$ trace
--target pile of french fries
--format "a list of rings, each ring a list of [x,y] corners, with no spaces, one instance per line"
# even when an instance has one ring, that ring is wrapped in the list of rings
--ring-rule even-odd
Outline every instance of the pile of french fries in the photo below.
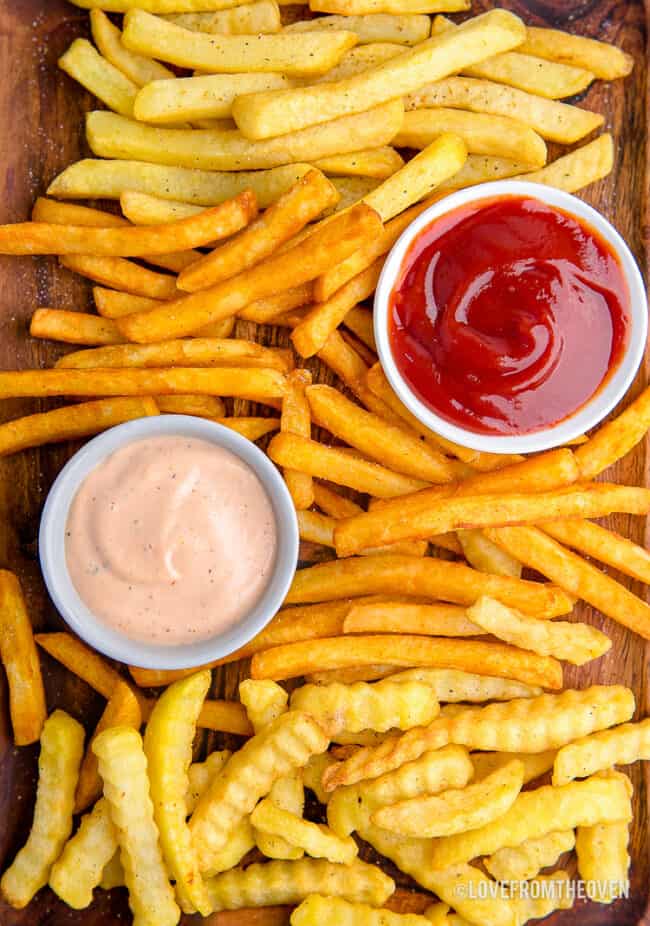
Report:
[[[93,43],[78,38],[60,60],[61,67],[108,107],[87,114],[87,140],[95,156],[64,169],[34,206],[32,223],[0,227],[0,253],[58,255],[63,266],[93,281],[96,313],[38,308],[30,334],[83,348],[62,356],[54,369],[0,372],[0,398],[66,396],[85,400],[0,425],[0,455],[91,435],[130,419],[161,413],[199,414],[257,440],[279,429],[267,447],[294,500],[302,539],[326,551],[322,564],[299,570],[282,610],[254,640],[219,663],[176,673],[114,666],[67,632],[34,635],[17,576],[0,570],[0,655],[8,680],[15,745],[41,742],[38,790],[31,834],[0,881],[2,898],[20,909],[47,883],[73,909],[89,907],[95,890],[127,885],[135,926],[176,924],[183,913],[242,912],[229,924],[396,926],[518,926],[573,904],[569,876],[561,860],[573,849],[591,899],[610,904],[626,887],[633,785],[615,766],[650,759],[650,720],[636,720],[634,693],[618,685],[563,690],[563,662],[581,666],[609,651],[611,638],[591,625],[567,619],[579,598],[642,637],[650,638],[650,606],[592,560],[648,585],[650,553],[593,521],[615,512],[647,515],[650,490],[595,481],[637,445],[650,429],[650,389],[594,434],[572,446],[525,458],[474,452],[431,433],[400,403],[377,362],[370,299],[387,252],[413,218],[441,195],[485,180],[521,176],[574,192],[610,173],[614,143],[607,133],[585,142],[603,123],[602,115],[558,101],[630,72],[631,58],[612,45],[526,25],[499,9],[457,24],[436,14],[469,10],[467,0],[311,0],[311,11],[330,15],[287,22],[275,0],[74,0],[90,12]],[[103,696],[107,706],[91,736],[63,711],[46,707],[38,646]],[[209,699],[213,667],[247,658],[237,700]],[[192,762],[197,728],[244,737],[243,746]],[[289,329],[293,351],[231,336],[239,322]],[[359,839],[393,862],[421,888],[404,892],[378,867],[359,860]],[[230,400],[260,403],[278,414],[234,417]],[[122,215],[63,200],[119,199]],[[546,141],[577,147],[547,165]],[[321,817],[304,817],[306,787],[323,806]],[[321,363],[338,377],[339,389],[316,382]],[[528,566],[549,582],[521,578]],[[126,13],[119,27],[106,13]]]

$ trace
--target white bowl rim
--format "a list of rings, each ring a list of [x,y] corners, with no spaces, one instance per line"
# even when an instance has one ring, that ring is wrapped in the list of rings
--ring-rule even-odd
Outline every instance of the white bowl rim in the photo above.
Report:
[[[646,290],[639,268],[628,246],[620,234],[601,213],[574,195],[552,187],[524,180],[504,180],[480,184],[449,194],[422,212],[404,231],[391,250],[384,264],[376,290],[374,305],[374,330],[380,363],[392,387],[406,407],[429,429],[449,440],[474,450],[502,454],[538,452],[565,445],[600,423],[624,397],[635,377],[644,356],[648,331],[648,314]],[[409,247],[418,234],[437,219],[465,205],[483,200],[510,197],[533,198],[571,214],[593,228],[610,246],[618,258],[629,292],[630,327],[627,346],[618,367],[596,394],[574,413],[553,426],[523,435],[497,435],[476,433],[454,424],[438,415],[419,399],[402,376],[392,356],[388,331],[388,317],[390,295]]]
[[[90,440],[68,461],[53,483],[44,506],[39,532],[39,554],[44,580],[53,603],[71,629],[96,650],[124,663],[150,669],[188,669],[227,656],[244,645],[264,628],[281,607],[293,579],[298,561],[299,539],[297,519],[291,497],[279,472],[265,453],[253,443],[231,429],[207,419],[181,415],[160,415],[138,419],[113,427]],[[194,643],[165,646],[135,640],[115,630],[94,615],[80,597],[69,576],[65,552],[65,531],[70,505],[81,483],[91,471],[117,449],[140,440],[163,435],[191,437],[208,441],[233,453],[251,467],[262,484],[272,504],[277,524],[278,542],[273,573],[262,595],[250,612],[233,626],[214,637]]]

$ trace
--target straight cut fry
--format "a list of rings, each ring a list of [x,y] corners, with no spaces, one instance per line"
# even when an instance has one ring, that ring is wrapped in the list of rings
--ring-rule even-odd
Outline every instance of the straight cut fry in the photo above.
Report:
[[[9,710],[15,746],[23,746],[36,742],[40,737],[47,714],[41,669],[30,620],[18,578],[11,572],[0,569],[0,660],[6,672],[9,690]]]
[[[149,227],[103,228],[26,223],[0,226],[0,253],[15,254],[81,254],[101,257],[140,256],[181,251],[207,244],[216,239],[228,237],[243,228],[256,215],[257,207],[253,192],[245,192],[232,199],[192,217],[167,225]]]
[[[58,61],[59,67],[105,104],[108,108],[128,117],[132,116],[135,98],[138,91],[137,85],[100,54],[88,40],[80,38],[75,40]]]
[[[570,522],[559,522],[544,523],[542,530],[554,539],[563,544],[615,568],[625,574],[650,585],[650,554],[647,550],[624,537],[590,521],[574,519]]]
[[[167,414],[185,414],[208,418],[217,418],[225,414],[225,408],[222,400],[212,396],[188,395],[157,396],[155,401],[160,412]]]
[[[290,33],[300,33],[317,31],[346,30],[354,32],[360,44],[379,43],[395,43],[409,46],[416,45],[430,37],[430,18],[424,15],[410,14],[405,10],[403,14],[395,15],[380,12],[367,15],[351,15],[346,11],[344,15],[332,15],[293,23],[285,27],[284,31]]]
[[[405,113],[404,121],[394,143],[399,147],[425,148],[443,133],[451,133],[461,138],[465,144],[468,153],[521,160],[532,168],[540,168],[546,163],[547,151],[544,141],[532,128],[510,117],[465,111],[451,108],[438,107],[417,109]],[[455,171],[448,176],[453,178]]]
[[[257,0],[257,2],[249,2],[223,10],[212,12],[177,14],[169,17],[170,21],[186,29],[211,34],[247,34],[274,33],[281,30],[281,20],[279,6],[272,0]]]
[[[613,168],[614,149],[612,136],[608,132],[589,143],[559,158],[550,164],[538,170],[512,179],[524,179],[529,182],[545,184],[569,192],[575,192],[609,175]]]
[[[139,296],[161,300],[174,298],[178,294],[175,277],[152,271],[122,258],[79,255],[68,255],[60,259],[61,265],[67,268],[105,286]]]
[[[136,85],[140,88],[153,81],[173,78],[173,73],[158,62],[150,58],[138,55],[126,49],[121,40],[122,35],[120,29],[112,23],[108,16],[100,9],[93,9],[90,13],[90,20],[93,39],[102,55]]]
[[[102,9],[108,12],[125,13],[134,8],[145,10],[162,15],[177,13],[208,11],[227,8],[232,5],[232,0],[73,0],[75,5],[84,9]]]
[[[453,605],[435,604],[429,605],[400,603],[387,601],[383,603],[358,604],[351,607],[344,621],[343,627],[344,633],[397,633],[455,637],[462,636],[477,636],[482,634],[481,628],[466,616],[466,609]]]
[[[560,664],[554,659],[542,657],[506,645],[466,640],[447,640],[404,635],[394,636],[378,636],[334,637],[320,641],[317,647],[312,642],[289,644],[254,655],[251,668],[252,678],[271,678],[277,681],[328,669],[386,663],[404,667],[427,666],[455,669],[506,678],[512,678],[527,684],[558,688],[562,686],[562,672]]]
[[[107,699],[110,699],[117,684],[122,682],[121,676],[100,655],[89,648],[77,638],[68,633],[54,633],[36,634],[35,641],[50,655]]]
[[[612,80],[627,76],[633,69],[633,58],[615,45],[558,30],[535,27],[527,27],[526,38],[520,49],[524,53],[545,59],[583,68],[591,72],[597,77],[604,80]]]
[[[490,81],[458,77],[453,77],[434,83],[425,85],[407,98],[405,103],[407,110],[418,110],[433,107],[451,107],[474,112],[515,119],[528,126],[545,139],[564,144],[573,144],[602,125],[604,120],[601,114],[593,112]]]
[[[458,12],[470,9],[470,0],[311,0],[310,9],[323,12],[341,13],[346,16],[350,15],[391,14],[395,15],[440,12]]]
[[[427,483],[395,472],[376,463],[350,456],[340,449],[327,446],[292,433],[284,433],[275,436],[268,448],[268,453],[272,460],[282,467],[289,467],[317,478],[326,479],[384,499],[407,494]]]
[[[569,593],[581,598],[619,623],[650,640],[650,606],[616,581],[536,528],[511,527],[488,529],[488,537],[522,562],[541,572]]]
[[[201,728],[230,733],[238,735],[248,736],[252,735],[252,728],[247,719],[246,713],[241,704],[233,701],[215,700],[205,700],[197,720],[197,726]]]
[[[599,428],[587,442],[575,450],[575,458],[584,479],[594,478],[627,454],[642,440],[650,427],[650,388],[646,388],[622,413]]]
[[[33,314],[30,325],[30,333],[32,337],[55,340],[72,344],[91,345],[114,345],[123,343],[124,339],[112,320],[85,313],[45,308],[40,308]]]
[[[325,209],[338,201],[338,195],[334,187],[320,171],[315,170],[308,173],[266,210],[260,218],[237,236],[214,250],[181,273],[178,279],[178,286],[182,291],[193,292],[214,285],[251,267],[270,255],[281,245],[299,232]]]
[[[275,369],[253,369],[234,367],[209,369],[201,368],[94,370],[63,369],[40,371],[0,372],[0,397],[33,396],[37,397],[63,395],[145,396],[155,394],[199,394],[229,396],[242,396],[253,394],[262,397],[282,397],[285,387],[285,377]]]
[[[216,422],[235,431],[253,442],[258,440],[272,432],[279,429],[280,425],[280,418],[262,417],[226,417],[224,418],[214,418]]]
[[[167,341],[153,345],[143,345],[123,344],[117,347],[75,352],[64,356],[57,364],[58,369],[158,368],[165,367],[226,367],[235,365],[243,367],[264,367],[288,373],[288,364],[283,354],[277,350],[264,347],[256,342],[239,339],[196,338]]]
[[[141,9],[128,11],[124,22],[123,43],[129,50],[180,66],[229,73],[260,71],[302,76],[324,73],[337,64],[341,56],[357,42],[355,34],[347,31],[329,32],[324,35],[317,33],[295,36],[284,33],[272,35],[259,34],[253,37],[236,35],[209,35],[190,31],[163,19],[153,16]]]
[[[422,84],[445,77],[483,58],[488,54],[506,51],[520,43],[525,33],[524,25],[513,15],[501,10],[494,10],[470,21],[452,32],[428,40],[394,58],[347,79],[283,91],[255,94],[236,100],[233,106],[233,115],[240,129],[251,139],[267,138],[282,132],[291,132],[338,117],[344,113],[357,112],[415,91]]]
[[[299,370],[289,375],[287,388],[283,401],[280,427],[282,431],[292,433],[309,439],[311,435],[311,417],[309,404],[305,392],[305,387],[311,383],[311,374],[305,370]],[[284,478],[295,506],[298,512],[310,508],[314,502],[314,490],[312,477],[308,474],[291,468],[284,468]]]
[[[253,268],[216,286],[168,304],[146,313],[137,313],[120,321],[120,326],[128,339],[143,343],[161,340],[190,333],[210,323],[232,315],[259,299],[270,296],[277,290],[277,280],[282,280],[286,289],[299,286],[315,278],[334,260],[345,258],[361,244],[367,235],[376,234],[382,227],[376,212],[363,203],[341,215],[321,224],[306,238],[297,245],[269,258]]]

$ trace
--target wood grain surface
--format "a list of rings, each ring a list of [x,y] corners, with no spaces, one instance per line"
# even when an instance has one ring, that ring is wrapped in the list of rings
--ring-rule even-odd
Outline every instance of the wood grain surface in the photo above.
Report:
[[[86,154],[82,115],[97,104],[56,66],[57,59],[75,36],[87,34],[88,14],[60,0],[0,0],[0,223],[27,220],[34,200],[62,168]],[[619,44],[636,58],[634,74],[624,82],[596,83],[584,97],[585,106],[603,112],[619,148],[613,175],[585,192],[584,198],[603,212],[625,237],[646,273],[648,269],[648,164],[647,10],[643,0],[505,0],[499,5],[512,9],[532,24],[556,26]],[[33,622],[39,630],[63,627],[43,587],[37,560],[37,536],[40,512],[50,484],[77,445],[69,444],[29,451],[0,461],[0,566],[15,570],[23,581]],[[37,305],[86,311],[91,303],[89,286],[48,258],[0,258],[0,368],[11,369],[51,365],[65,348],[28,338],[27,323]],[[631,769],[636,795],[631,849],[633,858],[631,896],[609,907],[584,902],[545,921],[556,926],[650,926],[650,870],[648,803],[650,772],[637,765]],[[37,747],[14,749],[8,722],[6,683],[0,672],[0,870],[4,869],[25,839],[30,826],[34,795]],[[647,670],[650,645],[581,604],[578,616],[604,629],[613,639],[613,649],[593,666],[565,669],[566,684],[584,687],[593,683],[625,683],[637,692],[638,717],[650,715],[650,693]],[[131,922],[124,890],[99,894],[93,906],[85,911],[71,911],[44,889],[25,911],[14,911],[0,903],[0,926],[117,926]],[[101,712],[101,700],[83,683],[43,656],[49,710],[62,707],[91,728]],[[606,475],[626,484],[649,484],[647,446],[641,446]],[[233,697],[246,667],[237,665],[215,672],[214,696]],[[15,400],[0,402],[0,421],[53,406],[52,402]],[[268,343],[286,343],[286,334],[240,322],[236,334]],[[640,543],[647,542],[642,519],[621,516],[610,519],[611,525]],[[207,921],[185,916],[183,924],[209,922],[211,926],[228,926],[229,917],[214,916]],[[334,378],[316,362],[307,363],[319,381],[331,382]],[[636,394],[649,381],[648,357],[632,392]],[[315,548],[303,548],[303,559],[313,561],[324,554]],[[478,0],[473,13],[495,6],[490,0]],[[639,596],[648,590],[623,578]],[[252,914],[237,926],[254,926],[257,918]],[[246,403],[236,402],[235,414],[247,413]],[[413,887],[407,878],[398,874],[400,886]]]

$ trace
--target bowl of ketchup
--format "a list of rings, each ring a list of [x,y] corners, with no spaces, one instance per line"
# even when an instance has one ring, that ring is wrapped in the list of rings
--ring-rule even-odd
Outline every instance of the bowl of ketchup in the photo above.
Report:
[[[374,323],[380,361],[392,386],[405,405],[426,426],[446,439],[477,450],[499,453],[528,453],[565,445],[598,424],[623,397],[635,377],[645,350],[648,323],[646,294],[641,274],[625,241],[601,214],[569,193],[524,181],[504,181],[484,184],[453,193],[428,208],[405,230],[387,258],[375,295]]]

